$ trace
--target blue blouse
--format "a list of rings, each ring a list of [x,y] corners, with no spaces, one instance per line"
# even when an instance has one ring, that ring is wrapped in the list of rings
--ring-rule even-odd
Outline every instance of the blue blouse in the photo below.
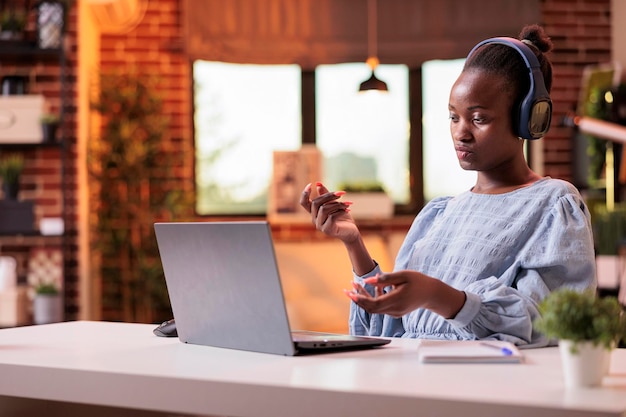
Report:
[[[568,287],[581,290],[596,288],[594,247],[589,212],[576,188],[566,181],[544,178],[527,187],[496,195],[474,193],[469,191],[454,197],[439,198],[428,203],[415,219],[397,255],[394,270],[414,270],[439,279],[466,294],[465,304],[453,319],[446,319],[426,309],[418,309],[398,318],[377,314],[370,314],[354,303],[351,304],[349,323],[351,334],[461,340],[490,338],[509,341],[518,345],[545,346],[549,341],[541,334],[533,330],[533,320],[539,315],[538,303],[550,292],[560,287]],[[381,272],[379,266],[364,276],[354,276],[357,282]]]

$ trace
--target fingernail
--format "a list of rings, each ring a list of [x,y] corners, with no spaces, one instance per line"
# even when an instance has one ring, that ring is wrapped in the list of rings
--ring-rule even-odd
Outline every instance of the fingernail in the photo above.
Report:
[[[312,186],[311,182],[310,184],[309,182],[305,187],[305,191],[310,191]]]
[[[334,192],[334,195],[339,196],[339,197],[344,195],[347,193],[344,191],[338,191]]]
[[[348,206],[353,204],[353,202],[351,201],[344,201],[342,202],[344,205],[348,205]]]
[[[322,183],[320,182],[316,182],[316,186],[320,187],[321,185],[322,187]]]
[[[343,290],[347,297],[348,296],[351,300],[356,301],[356,294],[350,291],[343,289],[345,290]]]
[[[378,273],[376,276],[367,278],[364,279],[363,282],[369,284],[376,284],[378,280]]]

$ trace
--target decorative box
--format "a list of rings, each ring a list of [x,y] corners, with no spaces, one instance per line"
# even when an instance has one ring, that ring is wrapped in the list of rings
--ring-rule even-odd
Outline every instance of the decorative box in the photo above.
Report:
[[[0,96],[0,143],[40,143],[43,139],[42,130],[40,124],[40,118],[44,112],[45,100],[43,95],[8,95],[6,96]]]
[[[7,200],[0,200],[0,233],[19,233],[32,232],[34,229],[34,203],[31,201],[27,201]]]

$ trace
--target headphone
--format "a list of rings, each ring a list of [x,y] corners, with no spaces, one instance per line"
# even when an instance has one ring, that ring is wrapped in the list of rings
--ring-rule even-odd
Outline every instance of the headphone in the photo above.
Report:
[[[540,65],[534,52],[523,42],[513,38],[503,37],[498,37],[485,40],[477,44],[468,54],[468,58],[473,54],[476,49],[486,44],[499,44],[508,46],[516,50],[522,58],[525,63],[529,73],[530,85],[529,90],[520,103],[518,111],[513,112],[514,120],[513,126],[517,125],[514,130],[518,137],[525,139],[540,139],[546,134],[550,126],[552,114],[552,102],[549,94],[547,91]]]

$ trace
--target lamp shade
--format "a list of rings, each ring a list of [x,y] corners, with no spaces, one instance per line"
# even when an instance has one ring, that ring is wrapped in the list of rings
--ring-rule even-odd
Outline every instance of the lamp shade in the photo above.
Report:
[[[361,92],[371,90],[384,91],[388,91],[387,84],[383,81],[378,79],[375,75],[374,71],[372,71],[371,76],[367,80],[363,81],[360,85],[359,91]]]

